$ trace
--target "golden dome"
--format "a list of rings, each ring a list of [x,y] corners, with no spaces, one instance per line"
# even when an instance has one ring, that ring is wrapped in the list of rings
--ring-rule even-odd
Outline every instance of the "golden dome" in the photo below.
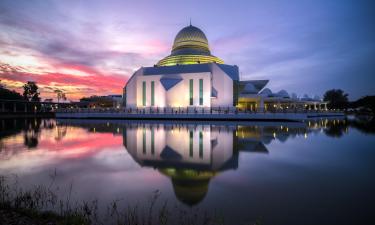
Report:
[[[223,60],[211,55],[207,38],[203,31],[198,28],[191,25],[186,27],[179,31],[174,40],[172,48],[171,54],[158,62],[157,65],[160,66],[169,66],[190,64],[211,63],[215,63],[224,64]]]
[[[198,51],[202,51],[202,53],[210,54],[209,45],[208,46],[208,41],[204,33],[198,28],[194,26],[191,25],[184,28],[176,35],[172,49],[172,54],[176,54],[178,50],[187,49],[193,50],[194,49]]]

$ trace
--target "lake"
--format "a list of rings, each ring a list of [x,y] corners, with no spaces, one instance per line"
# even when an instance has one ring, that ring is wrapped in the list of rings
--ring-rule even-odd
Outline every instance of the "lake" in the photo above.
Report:
[[[104,214],[105,209],[113,200],[124,206],[129,205],[146,206],[154,194],[158,193],[156,208],[161,208],[166,201],[172,212],[177,208],[189,211],[219,215],[226,224],[238,224],[257,221],[261,224],[375,224],[375,139],[373,126],[354,120],[322,119],[303,122],[247,122],[243,123],[211,122],[86,120],[25,119],[23,120],[0,120],[0,175],[9,177],[10,183],[25,190],[34,188],[39,185],[44,185],[52,188],[61,199],[68,199],[73,204],[85,201],[98,200],[99,214]]]

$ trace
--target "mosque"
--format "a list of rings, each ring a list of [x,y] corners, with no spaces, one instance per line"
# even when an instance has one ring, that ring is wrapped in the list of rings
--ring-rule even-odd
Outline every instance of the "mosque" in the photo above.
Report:
[[[190,25],[179,31],[174,40],[172,48],[171,54],[162,59],[152,67],[141,67],[131,76],[123,90],[123,103],[126,108],[140,108],[152,110],[153,109],[170,108],[203,109],[218,109],[222,108],[257,111],[270,111],[280,109],[286,110],[307,109],[322,109],[325,105],[318,97],[314,99],[307,96],[302,99],[297,99],[295,95],[290,96],[284,89],[276,93],[272,93],[268,88],[264,88],[269,80],[241,80],[239,74],[239,70],[238,66],[225,64],[223,60],[211,54],[207,37],[200,28]]]

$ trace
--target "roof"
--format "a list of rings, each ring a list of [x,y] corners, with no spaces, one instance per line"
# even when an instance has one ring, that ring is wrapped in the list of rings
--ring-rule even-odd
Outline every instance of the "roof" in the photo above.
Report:
[[[238,66],[234,65],[235,66],[224,64],[215,64],[219,67],[233,79],[231,80],[237,80],[238,82],[239,78],[239,71]]]
[[[193,73],[212,72],[213,70],[213,66],[215,65],[217,66],[224,72],[233,80],[239,80],[239,73],[238,66],[232,65],[220,64],[212,63],[208,63],[206,64],[202,64],[180,65],[172,66],[150,67],[144,67],[143,70],[143,74],[144,76],[153,75],[175,75],[183,73]]]
[[[144,67],[143,75],[158,75],[171,74],[190,73],[209,72],[211,72],[210,64],[195,64],[191,65],[185,65],[171,66],[151,67]]]
[[[170,89],[182,80],[184,80],[181,77],[177,76],[170,76],[172,77],[167,76],[163,76],[160,80],[161,83],[165,89],[166,90],[168,91]]]
[[[256,94],[260,92],[266,85],[268,82],[268,80],[250,80],[246,81],[240,81],[239,84],[239,88],[240,94]]]

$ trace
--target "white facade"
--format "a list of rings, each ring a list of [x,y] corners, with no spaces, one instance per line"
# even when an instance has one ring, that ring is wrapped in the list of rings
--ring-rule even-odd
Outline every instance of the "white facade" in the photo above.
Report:
[[[208,64],[171,66],[166,69],[166,67],[143,67],[134,73],[124,89],[125,103],[126,107],[132,108],[139,107],[230,107],[234,106],[233,97],[233,76],[238,76],[238,69],[236,66],[220,65],[213,63]],[[230,69],[231,74],[229,74],[222,69],[223,66]]]

